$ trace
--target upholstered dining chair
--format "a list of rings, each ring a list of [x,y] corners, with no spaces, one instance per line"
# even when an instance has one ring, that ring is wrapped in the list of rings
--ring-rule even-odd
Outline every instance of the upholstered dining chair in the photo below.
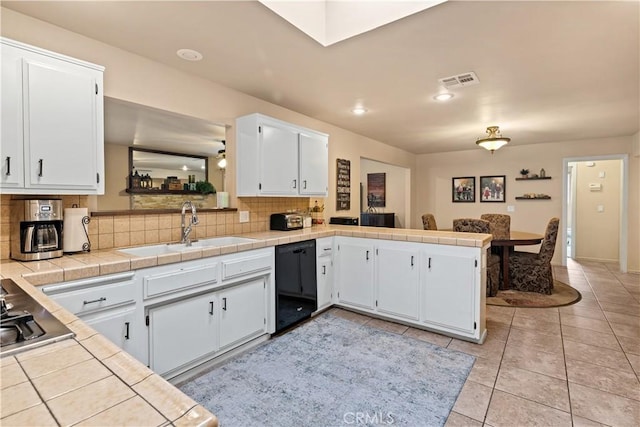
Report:
[[[490,233],[492,234],[494,239],[510,239],[510,215],[502,214],[482,214],[480,218],[489,222],[490,229]]]
[[[559,226],[559,219],[555,217],[550,219],[546,229],[545,235],[538,253],[523,252],[515,251],[511,254],[509,259],[510,265],[509,269],[511,288],[522,291],[535,292],[546,294],[551,294],[554,282],[552,268],[550,263],[554,253]]]
[[[490,248],[487,251],[487,285],[486,296],[495,296],[498,292],[500,280],[500,258],[498,255],[492,254]],[[490,224],[487,220],[472,218],[453,219],[453,231],[460,232],[468,232],[490,234]]]
[[[433,214],[429,213],[425,213],[422,217],[423,226],[424,230],[437,230],[437,227],[435,218]]]

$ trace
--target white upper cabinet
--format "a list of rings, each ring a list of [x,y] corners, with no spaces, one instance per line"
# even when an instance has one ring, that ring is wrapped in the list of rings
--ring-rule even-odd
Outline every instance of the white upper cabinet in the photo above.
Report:
[[[3,164],[1,185],[4,192],[20,194],[104,194],[103,85],[103,67],[2,38],[2,139],[1,143]]]
[[[328,195],[328,135],[304,128],[259,114],[253,114],[236,119],[237,137],[237,196],[324,196]]]

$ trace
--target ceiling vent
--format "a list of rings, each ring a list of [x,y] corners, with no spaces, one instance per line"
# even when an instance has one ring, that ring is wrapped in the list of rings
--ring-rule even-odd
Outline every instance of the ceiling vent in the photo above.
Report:
[[[479,80],[474,72],[469,72],[461,74],[452,76],[438,79],[439,83],[446,88],[457,88],[462,87],[479,84]]]

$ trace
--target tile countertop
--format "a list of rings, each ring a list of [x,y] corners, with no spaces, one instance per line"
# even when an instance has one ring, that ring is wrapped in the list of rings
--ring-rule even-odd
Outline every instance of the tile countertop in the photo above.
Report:
[[[328,225],[289,231],[273,231],[243,234],[242,237],[256,238],[256,242],[210,248],[196,248],[184,252],[142,257],[124,254],[114,249],[65,256],[47,261],[20,262],[7,260],[0,263],[0,277],[12,279],[76,334],[74,338],[30,350],[0,359],[1,398],[0,415],[2,425],[69,425],[79,423],[83,425],[135,425],[218,426],[216,417],[176,388],[98,333],[38,290],[36,286],[120,272],[237,252],[322,237],[343,236],[463,246],[483,247],[491,242],[491,235],[481,234],[353,226]]]

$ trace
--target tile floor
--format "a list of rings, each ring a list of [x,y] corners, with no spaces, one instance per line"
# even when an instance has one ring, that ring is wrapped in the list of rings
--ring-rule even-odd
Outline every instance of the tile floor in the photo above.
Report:
[[[468,353],[478,357],[447,421],[447,426],[613,426],[640,426],[640,274],[619,274],[617,266],[600,263],[578,263],[570,259],[567,267],[553,267],[556,279],[570,284],[581,292],[583,300],[571,306],[543,309],[487,306],[488,337],[483,346],[341,310],[335,310],[336,314],[376,327]]]

